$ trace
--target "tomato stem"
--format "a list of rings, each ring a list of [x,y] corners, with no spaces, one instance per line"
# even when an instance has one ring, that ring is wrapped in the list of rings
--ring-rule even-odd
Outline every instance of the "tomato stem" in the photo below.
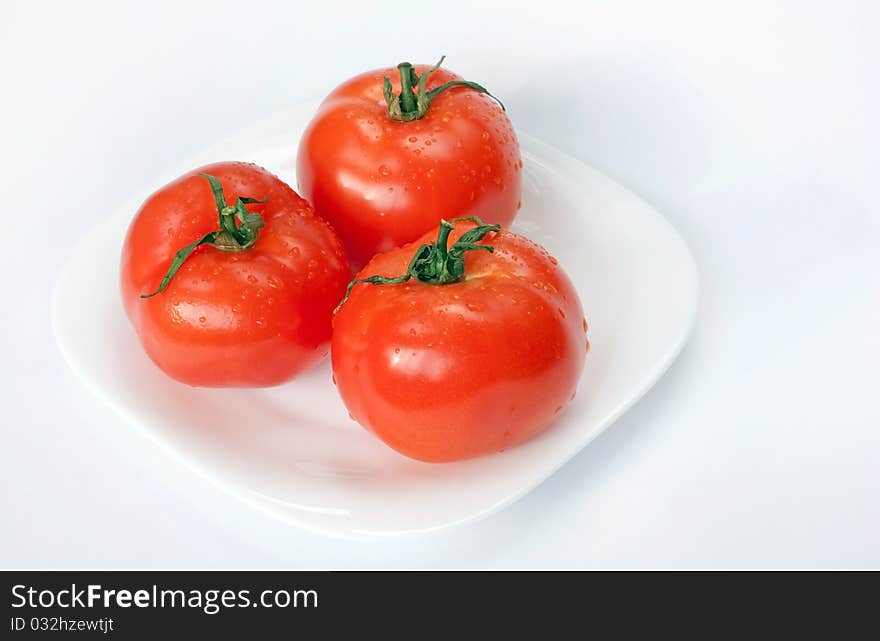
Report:
[[[394,277],[388,277],[376,275],[365,278],[352,280],[348,285],[345,295],[334,310],[335,315],[350,296],[354,287],[358,284],[384,285],[405,283],[413,278],[421,282],[432,285],[444,285],[454,283],[463,279],[465,275],[464,262],[464,255],[467,251],[478,250],[494,252],[494,246],[477,244],[487,233],[501,231],[500,225],[490,225],[475,216],[453,218],[451,221],[441,220],[437,241],[420,246],[412,258],[405,274]],[[452,246],[448,247],[448,236],[454,228],[453,222],[471,221],[477,225],[463,234]]]
[[[220,181],[211,175],[200,173],[199,175],[208,180],[218,210],[219,230],[207,234],[198,240],[178,250],[173,258],[167,271],[156,290],[149,294],[142,294],[140,298],[150,298],[165,290],[182,265],[200,245],[211,245],[222,251],[243,251],[253,246],[257,239],[259,229],[264,226],[263,218],[258,214],[247,211],[245,205],[266,203],[268,197],[261,200],[247,197],[238,197],[234,206],[229,206],[226,201]]]
[[[393,120],[401,122],[406,122],[422,118],[427,112],[434,98],[442,92],[455,86],[464,86],[485,94],[493,99],[504,109],[503,103],[480,84],[471,81],[457,80],[450,81],[428,91],[426,86],[429,75],[438,69],[445,59],[443,55],[438,63],[424,72],[421,76],[416,73],[411,63],[407,62],[400,63],[397,67],[400,75],[401,92],[398,96],[394,94],[391,82],[388,77],[383,77],[383,92],[387,107],[388,116]],[[415,84],[415,93],[412,91]]]
[[[398,66],[401,84],[401,92],[399,98],[401,111],[405,113],[409,113],[417,111],[417,105],[412,85],[414,81],[419,82],[413,77],[416,76],[413,66],[408,62],[402,62]]]

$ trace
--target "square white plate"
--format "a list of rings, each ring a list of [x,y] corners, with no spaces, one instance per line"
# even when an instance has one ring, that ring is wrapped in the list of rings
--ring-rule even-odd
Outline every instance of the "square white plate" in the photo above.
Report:
[[[295,186],[296,143],[316,105],[304,105],[279,114],[212,147],[125,204],[77,244],[58,281],[53,295],[53,323],[60,349],[74,371],[101,398],[180,459],[234,495],[285,520],[313,530],[344,536],[363,536],[427,531],[464,523],[506,506],[541,483],[620,416],[656,382],[680,352],[693,327],[698,301],[698,279],[694,261],[680,236],[653,208],[600,173],[540,141],[521,135],[524,170],[523,207],[513,228],[545,246],[559,260],[579,291],[590,327],[591,348],[576,398],[548,431],[536,439],[503,453],[454,464],[423,464],[398,455],[350,419],[331,382],[328,360],[294,382],[266,390],[211,390],[190,388],[168,379],[146,358],[123,312],[117,286],[119,252],[129,221],[148,194],[184,171],[217,160],[246,160],[260,164]]]

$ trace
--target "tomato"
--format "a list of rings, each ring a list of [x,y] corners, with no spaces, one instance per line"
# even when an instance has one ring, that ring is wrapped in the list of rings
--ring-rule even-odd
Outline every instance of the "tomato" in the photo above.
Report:
[[[587,325],[577,293],[555,259],[541,247],[519,235],[479,222],[458,220],[448,240],[456,241],[447,251],[447,237],[453,226],[446,222],[416,242],[375,257],[358,275],[335,316],[331,354],[334,376],[340,394],[352,417],[396,450],[412,458],[433,462],[452,461],[505,450],[544,431],[573,397],[585,361]]]
[[[125,309],[147,354],[168,376],[193,386],[268,386],[283,383],[327,354],[331,330],[331,314],[352,274],[341,242],[329,224],[315,214],[307,202],[273,174],[251,163],[221,162],[192,171],[156,191],[141,206],[129,228],[121,257],[121,291]]]
[[[522,164],[516,134],[501,105],[488,95],[484,88],[446,70],[403,63],[396,68],[371,71],[344,82],[325,99],[301,139],[297,159],[298,186],[306,199],[339,231],[353,265],[358,269],[375,254],[400,246],[435,228],[442,216],[472,215],[508,227],[520,207]]]

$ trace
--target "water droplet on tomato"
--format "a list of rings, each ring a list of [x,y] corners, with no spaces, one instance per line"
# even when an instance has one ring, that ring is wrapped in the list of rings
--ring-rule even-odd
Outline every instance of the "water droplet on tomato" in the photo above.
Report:
[[[257,278],[252,274],[250,275],[248,275],[247,278],[248,282],[252,283],[252,284],[257,282]]]
[[[205,316],[200,316],[199,318],[199,322],[205,324],[207,320]]]
[[[391,175],[392,171],[387,165],[383,164],[379,166],[378,170],[381,175],[386,177]]]

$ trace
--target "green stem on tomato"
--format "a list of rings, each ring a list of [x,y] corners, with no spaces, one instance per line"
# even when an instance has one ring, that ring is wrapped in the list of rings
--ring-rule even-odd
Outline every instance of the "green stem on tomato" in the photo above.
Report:
[[[335,315],[349,298],[354,287],[358,284],[384,285],[404,283],[412,279],[431,285],[444,285],[458,282],[465,276],[464,261],[464,254],[468,251],[478,250],[494,252],[494,246],[477,244],[487,233],[501,231],[500,225],[489,225],[476,216],[454,218],[450,221],[441,220],[437,241],[419,246],[409,264],[406,273],[395,277],[380,276],[376,275],[365,278],[352,280],[349,284],[344,297],[333,311]],[[448,237],[454,227],[453,223],[463,221],[474,222],[477,226],[467,231],[449,248]]]
[[[397,66],[400,75],[401,87],[401,92],[399,97],[401,110],[407,113],[416,111],[417,105],[412,85],[415,75],[415,71],[411,63],[407,62],[403,62]]]
[[[406,62],[400,63],[397,67],[400,75],[401,92],[398,96],[394,94],[390,79],[386,76],[383,80],[383,92],[387,107],[388,116],[393,120],[401,122],[406,122],[419,119],[425,116],[433,100],[442,92],[455,86],[464,86],[485,94],[492,98],[504,109],[503,103],[489,92],[485,87],[475,82],[463,80],[453,80],[445,83],[428,91],[426,86],[429,75],[438,69],[445,59],[443,55],[436,65],[428,69],[420,76],[416,73],[411,63]],[[412,91],[415,84],[415,93]]]
[[[265,225],[263,219],[260,215],[248,211],[244,205],[267,202],[268,198],[260,200],[247,197],[238,197],[234,206],[227,205],[222,185],[218,179],[205,173],[199,173],[209,182],[218,211],[219,229],[184,247],[177,251],[167,271],[156,290],[149,294],[142,294],[140,298],[150,298],[164,291],[184,263],[197,247],[204,245],[210,245],[222,251],[236,252],[245,250],[253,246],[257,239],[259,229]]]

